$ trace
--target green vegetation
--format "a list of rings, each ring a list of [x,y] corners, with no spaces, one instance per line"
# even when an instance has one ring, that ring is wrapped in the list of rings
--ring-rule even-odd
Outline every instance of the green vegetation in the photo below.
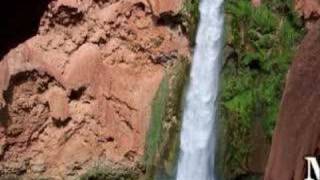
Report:
[[[151,123],[147,138],[145,154],[145,163],[147,168],[146,179],[152,179],[160,175],[162,179],[171,179],[174,173],[173,170],[176,164],[177,157],[180,143],[179,142],[181,121],[182,99],[185,85],[187,82],[189,70],[190,62],[186,57],[179,57],[181,58],[172,64],[167,66],[166,70],[166,74],[161,83],[157,93],[153,101],[152,106]],[[195,44],[195,39],[198,23],[200,17],[199,4],[200,0],[184,0],[184,4],[182,10],[174,17],[169,18],[169,21],[177,21],[183,28],[185,33],[187,34],[192,46]]]
[[[173,175],[173,168],[175,164],[179,147],[179,135],[181,123],[181,103],[183,95],[183,89],[188,77],[189,61],[185,58],[181,58],[166,68],[166,74],[160,85],[157,93],[153,101],[152,106],[151,123],[147,138],[145,154],[145,162],[147,169],[147,179],[151,179],[158,174],[160,174],[168,179]]]
[[[147,147],[145,152],[145,156],[146,162],[147,167],[151,167],[153,164],[155,157],[156,152],[160,149],[159,148],[161,141],[161,133],[163,128],[162,126],[162,122],[165,118],[166,112],[166,104],[168,97],[169,85],[167,76],[165,76],[161,83],[152,105],[152,114],[151,112],[152,119],[147,138]]]
[[[7,175],[5,176],[0,176],[0,179],[3,180],[21,180],[21,178],[15,175]]]
[[[168,25],[172,28],[180,27],[185,35],[187,36],[190,41],[190,45],[193,46],[195,45],[195,38],[197,30],[198,24],[198,23],[200,16],[199,6],[200,0],[183,0],[183,4],[179,12],[176,14],[165,13],[160,15],[160,19],[162,23],[164,23]]]
[[[224,173],[227,179],[231,179],[237,175],[244,173],[247,169],[247,159],[250,151],[249,138],[254,120],[260,122],[264,129],[270,141],[273,132],[280,102],[286,74],[294,53],[297,42],[301,39],[303,32],[302,24],[294,13],[290,0],[275,0],[265,1],[261,6],[256,8],[252,7],[250,0],[227,0],[225,6],[226,16],[226,34],[227,48],[232,49],[226,56],[226,59],[223,65],[223,78],[221,88],[221,117],[225,127],[225,140],[227,144],[224,160]]]
[[[182,14],[182,18],[184,23],[185,28],[192,46],[195,44],[195,38],[197,30],[198,24],[198,23],[200,16],[199,6],[200,0],[184,0],[184,5],[180,14]]]
[[[99,165],[101,164],[93,166],[91,169],[90,169],[84,174],[80,177],[80,180],[137,180],[139,176],[139,173],[137,173],[138,171],[134,169],[125,169],[121,168],[113,169],[104,165]]]

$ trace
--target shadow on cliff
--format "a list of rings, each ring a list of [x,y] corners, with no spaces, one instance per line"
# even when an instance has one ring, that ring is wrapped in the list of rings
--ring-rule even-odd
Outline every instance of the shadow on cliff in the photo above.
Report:
[[[40,21],[40,19],[47,8],[48,4],[51,0],[27,0],[29,1],[21,0],[10,0],[8,1],[2,1],[0,4],[0,22],[1,26],[0,31],[0,62],[3,57],[6,54],[12,49],[29,38],[33,36],[37,33]]]

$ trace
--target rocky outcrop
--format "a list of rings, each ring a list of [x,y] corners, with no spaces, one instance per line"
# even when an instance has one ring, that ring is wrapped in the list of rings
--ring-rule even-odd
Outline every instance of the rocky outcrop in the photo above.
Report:
[[[253,5],[253,6],[257,7],[261,5],[261,0],[251,0],[251,1]]]
[[[296,10],[306,23],[306,27],[309,29],[313,28],[312,27],[320,16],[320,2],[317,0],[295,0],[295,8]]]
[[[182,5],[180,0],[175,1],[141,0],[113,0],[109,1],[101,0],[57,0],[49,3],[49,7],[41,19],[40,25],[37,35],[29,39],[8,53],[0,62],[0,175],[13,174],[23,175],[27,177],[50,177],[54,179],[68,178],[80,175],[97,162],[102,162],[109,166],[135,166],[144,156],[145,138],[150,118],[150,105],[163,77],[166,63],[178,59],[177,56],[189,56],[189,42],[179,27],[173,28],[157,22],[160,14],[178,12]]]
[[[319,18],[320,14],[320,2],[316,0],[295,0],[295,5],[296,9],[299,13],[302,16],[306,19]]]
[[[152,0],[148,2],[151,4],[151,7],[155,15],[159,16],[163,14],[177,14],[180,9],[181,9],[183,4],[183,0],[173,0],[175,1],[169,0]]]
[[[273,139],[272,147],[266,171],[265,180],[299,180],[304,179],[306,164],[303,158],[307,155],[320,155],[319,147],[320,141],[319,137],[320,127],[319,117],[320,113],[318,106],[320,101],[319,90],[320,78],[319,73],[320,63],[319,52],[320,54],[319,37],[320,39],[319,22],[308,33],[302,42],[289,72],[283,97],[279,117]]]

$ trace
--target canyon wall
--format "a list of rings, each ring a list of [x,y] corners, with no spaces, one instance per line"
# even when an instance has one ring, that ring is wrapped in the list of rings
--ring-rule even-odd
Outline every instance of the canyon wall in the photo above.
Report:
[[[306,168],[304,157],[308,155],[316,156],[319,155],[319,116],[319,112],[317,106],[319,102],[318,86],[319,78],[319,72],[320,60],[318,55],[320,52],[319,40],[320,36],[319,31],[319,23],[312,28],[304,39],[298,51],[288,75],[286,86],[281,105],[281,108],[277,125],[273,139],[272,148],[269,160],[265,179],[268,180],[278,179],[289,180],[297,180],[304,179]]]
[[[38,178],[65,179],[77,178],[95,166],[103,166],[112,170],[122,169],[124,174],[134,170],[128,179],[136,177],[144,173],[143,160],[146,143],[145,141],[151,118],[151,103],[166,72],[167,67],[179,61],[186,61],[190,55],[189,41],[185,32],[178,22],[168,21],[165,17],[174,17],[183,7],[183,0],[58,0],[49,2],[40,20],[36,34],[9,51],[0,62],[0,177],[12,174],[22,176],[26,179]]]
[[[273,139],[271,151],[266,169],[265,180],[274,180],[278,179],[285,180],[300,180],[305,178],[307,165],[304,159],[305,156],[319,156],[319,123],[319,113],[318,108],[319,100],[319,74],[320,60],[319,56],[320,50],[319,40],[320,36],[320,25],[318,20],[320,10],[319,1],[313,0],[314,1],[296,0],[296,9],[304,20],[309,31],[299,46],[291,67],[287,76],[286,84],[282,99],[280,111]]]

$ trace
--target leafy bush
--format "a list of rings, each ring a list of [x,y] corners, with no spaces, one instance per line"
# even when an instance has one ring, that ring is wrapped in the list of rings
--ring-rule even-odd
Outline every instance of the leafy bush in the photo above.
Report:
[[[111,168],[101,164],[96,164],[98,165],[95,165],[84,174],[80,177],[80,180],[137,180],[139,176],[139,175],[136,170],[132,169],[121,169],[123,168],[113,169]]]
[[[188,34],[189,39],[192,46],[195,45],[195,40],[197,31],[198,23],[198,22],[200,18],[200,13],[199,6],[200,0],[184,0],[184,5],[181,13],[179,14],[182,14],[183,21],[187,24],[185,24],[187,34]]]
[[[302,24],[296,16],[291,6],[291,1],[287,0],[277,0],[265,1],[260,7],[256,8],[252,7],[250,0],[227,0],[225,8],[227,18],[226,23],[227,34],[226,35],[228,46],[233,48],[234,54],[225,60],[223,68],[223,78],[221,88],[221,113],[226,131],[225,136],[228,143],[225,158],[225,170],[229,177],[233,177],[246,171],[246,163],[250,150],[249,137],[253,122],[258,120],[262,124],[266,133],[270,140],[273,132],[280,102],[286,74],[295,50],[297,42],[301,39],[303,32]]]

